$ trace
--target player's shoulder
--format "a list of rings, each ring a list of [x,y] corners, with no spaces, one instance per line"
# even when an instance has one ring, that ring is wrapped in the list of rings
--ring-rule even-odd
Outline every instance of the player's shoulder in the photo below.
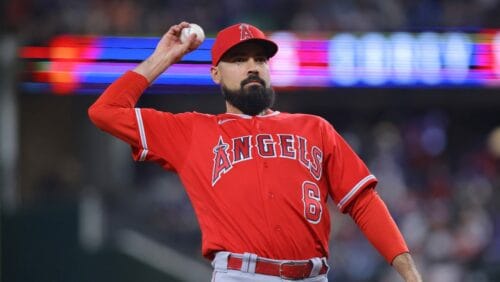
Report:
[[[143,117],[157,120],[158,122],[165,121],[175,121],[182,122],[188,124],[190,123],[195,124],[201,124],[208,123],[211,121],[215,120],[215,116],[210,114],[206,114],[193,111],[180,112],[176,113],[165,111],[160,111],[152,109],[141,109],[142,115]]]
[[[291,122],[305,122],[323,126],[327,125],[331,125],[326,119],[318,115],[302,113],[281,113],[280,115],[282,119],[284,119]]]
[[[195,112],[197,111],[193,111],[189,112],[186,112],[182,113],[183,117],[182,118],[186,119],[195,124],[202,127],[211,126],[215,124],[217,124],[218,118],[219,120],[218,115],[214,114]]]
[[[202,121],[205,120],[207,121],[215,119],[216,116],[212,114],[202,113],[194,111],[188,111],[190,112],[185,112],[177,113],[174,115],[180,118],[191,119],[198,121]]]

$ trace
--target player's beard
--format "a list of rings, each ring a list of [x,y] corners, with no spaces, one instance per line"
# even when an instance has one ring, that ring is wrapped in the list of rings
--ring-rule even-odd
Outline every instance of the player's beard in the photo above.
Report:
[[[231,90],[223,85],[221,88],[224,99],[229,103],[240,110],[244,114],[253,116],[263,112],[264,110],[273,106],[275,99],[275,91],[270,87],[266,87],[264,80],[257,76],[252,75],[241,82],[239,90]],[[256,82],[259,84],[254,84],[247,86],[246,85],[251,82]]]

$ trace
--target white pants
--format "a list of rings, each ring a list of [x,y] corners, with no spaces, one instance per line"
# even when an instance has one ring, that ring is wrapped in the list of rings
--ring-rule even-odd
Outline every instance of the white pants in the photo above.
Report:
[[[252,282],[256,281],[265,282],[279,282],[283,281],[308,282],[328,282],[327,275],[328,274],[324,274],[313,277],[300,280],[287,280],[276,276],[272,276],[268,275],[258,274],[250,269],[255,269],[255,265],[252,266],[251,263],[248,265],[248,269],[244,270],[233,270],[227,269],[227,262],[230,252],[218,252],[212,262],[212,265],[214,269],[211,282]]]

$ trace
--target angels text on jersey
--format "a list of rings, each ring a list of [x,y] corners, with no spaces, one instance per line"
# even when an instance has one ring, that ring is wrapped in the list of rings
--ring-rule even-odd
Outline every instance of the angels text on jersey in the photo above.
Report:
[[[247,135],[233,138],[230,140],[224,140],[220,135],[217,143],[213,149],[214,156],[213,163],[212,187],[226,174],[230,172],[233,167],[239,163],[251,160],[256,157],[265,158],[283,158],[295,160],[308,170],[313,177],[317,180],[321,179],[323,154],[322,150],[316,146],[310,146],[306,138],[298,135],[288,134],[260,134],[256,135]]]

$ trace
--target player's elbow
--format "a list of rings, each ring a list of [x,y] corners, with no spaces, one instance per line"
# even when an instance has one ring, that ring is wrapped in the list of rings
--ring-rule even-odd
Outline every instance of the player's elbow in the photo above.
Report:
[[[95,126],[99,128],[103,128],[104,125],[106,120],[105,115],[105,111],[99,106],[95,104],[93,104],[88,110],[88,115],[90,120]]]

